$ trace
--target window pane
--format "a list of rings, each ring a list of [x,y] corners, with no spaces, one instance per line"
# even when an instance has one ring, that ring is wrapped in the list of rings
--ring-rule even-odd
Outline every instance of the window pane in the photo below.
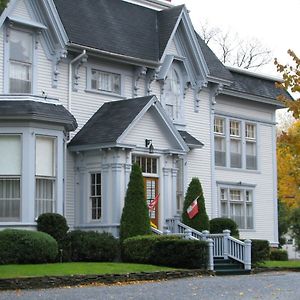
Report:
[[[228,217],[228,203],[223,201],[221,203],[221,217]]]
[[[15,61],[31,63],[32,61],[32,49],[33,45],[32,40],[32,35],[28,33],[20,31],[12,30],[11,30],[9,38],[10,44],[10,59]]]
[[[117,74],[95,70],[91,70],[91,89],[95,89],[119,94],[121,93],[121,78],[120,74]]]
[[[35,209],[36,217],[37,217],[41,214],[54,212],[55,210],[54,203],[55,205],[54,196],[54,179],[45,179],[37,178],[36,181],[36,194]]]
[[[233,136],[240,136],[240,123],[239,121],[235,121],[231,120],[230,123],[230,135]]]
[[[246,124],[245,130],[245,134],[246,138],[248,138],[255,139],[256,135],[256,128],[255,124]]]
[[[230,203],[230,215],[232,219],[236,222],[239,228],[244,229],[245,227],[245,219],[243,205],[242,203]]]
[[[21,145],[21,136],[17,135],[0,135],[0,175],[21,175],[21,156],[22,158],[21,150],[22,152]]]
[[[256,147],[256,143],[254,142],[246,142],[246,168],[249,169],[253,170],[257,169],[257,162]]]
[[[252,203],[247,203],[246,208],[246,226],[247,224],[246,228],[249,229],[253,229],[253,212]]]
[[[242,164],[241,146],[241,140],[231,139],[230,144],[230,151],[231,149],[230,158],[230,163],[231,167],[236,168],[241,168]]]
[[[20,219],[20,205],[21,201],[20,194],[20,179],[18,178],[0,178],[0,221],[19,221]]]
[[[91,176],[91,195],[90,193],[91,219],[93,220],[97,220],[101,218],[101,173],[92,173]]]
[[[224,119],[219,118],[215,118],[214,123],[214,132],[219,134],[223,134],[225,133],[224,126]]]
[[[56,157],[55,144],[55,140],[56,139],[47,137],[37,136],[36,139],[36,175],[39,176],[43,176],[54,177],[55,175],[55,163]]]
[[[218,166],[226,166],[226,159],[225,142],[225,137],[215,136],[215,165]]]

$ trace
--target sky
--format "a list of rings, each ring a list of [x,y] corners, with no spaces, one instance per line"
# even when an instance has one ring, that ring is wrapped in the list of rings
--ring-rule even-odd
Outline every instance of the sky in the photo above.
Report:
[[[233,34],[237,33],[241,39],[247,39],[256,38],[266,47],[272,50],[273,57],[277,57],[280,63],[284,64],[290,61],[286,50],[291,49],[300,57],[300,36],[299,31],[300,19],[299,15],[300,9],[300,0],[253,0],[249,1],[233,0],[172,0],[172,3],[176,5],[185,4],[190,12],[190,15],[195,29],[199,31],[200,24],[207,22],[210,27],[218,27],[227,32],[229,29]],[[272,62],[271,64],[263,68],[260,72],[274,76],[281,77],[276,71],[275,67]]]

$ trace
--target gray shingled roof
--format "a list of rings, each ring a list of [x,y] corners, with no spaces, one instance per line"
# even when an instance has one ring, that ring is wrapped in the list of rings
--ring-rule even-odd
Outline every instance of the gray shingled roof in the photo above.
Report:
[[[178,130],[178,131],[185,142],[190,148],[200,148],[204,146],[204,144],[190,134],[186,131],[184,131]]]
[[[143,97],[130,99],[110,102],[104,104],[100,108],[89,120],[70,142],[68,146],[86,145],[115,144],[117,140],[133,121],[145,106],[154,96]]]
[[[10,100],[8,101],[0,101],[0,120],[34,120],[48,122],[63,125],[67,131],[74,131],[77,127],[77,123],[74,117],[64,106],[60,105],[53,104],[27,100],[23,101],[16,101]]]
[[[289,95],[286,91],[276,88],[275,84],[275,80],[259,77],[259,75],[255,76],[255,74],[248,74],[243,71],[239,72],[238,70],[236,71],[229,69],[233,77],[233,81],[232,85],[225,87],[225,90],[239,92],[253,95],[266,98],[273,99],[275,104],[280,102],[275,98],[281,94],[282,94],[291,99],[293,98]]]

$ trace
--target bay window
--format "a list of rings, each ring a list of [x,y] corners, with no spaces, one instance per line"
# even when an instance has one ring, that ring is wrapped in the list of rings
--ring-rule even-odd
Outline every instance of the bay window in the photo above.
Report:
[[[90,176],[90,206],[91,220],[98,220],[101,218],[102,212],[102,206],[101,187],[101,173],[91,173]]]
[[[0,201],[0,221],[3,222],[20,221],[21,203],[21,156],[22,158],[21,135],[4,135],[0,135]]]
[[[32,72],[33,50],[33,36],[31,33],[12,29],[9,35],[9,93],[32,93]]]
[[[54,137],[40,136],[36,136],[36,168],[35,173],[36,177],[35,186],[35,211],[36,217],[43,213],[55,212],[55,191],[56,169],[56,140]]]
[[[232,187],[234,188],[220,187],[220,213],[221,217],[225,218],[229,218],[235,221],[240,229],[253,229],[253,191],[249,189],[243,189]]]

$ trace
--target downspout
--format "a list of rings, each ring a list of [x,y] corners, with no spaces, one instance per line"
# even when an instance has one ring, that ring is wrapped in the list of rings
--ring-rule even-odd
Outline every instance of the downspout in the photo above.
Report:
[[[73,88],[72,79],[72,66],[73,64],[81,59],[86,56],[86,51],[84,48],[83,52],[76,57],[72,60],[70,61],[69,66],[69,76],[68,93],[68,109],[71,114],[72,112],[72,86]]]

